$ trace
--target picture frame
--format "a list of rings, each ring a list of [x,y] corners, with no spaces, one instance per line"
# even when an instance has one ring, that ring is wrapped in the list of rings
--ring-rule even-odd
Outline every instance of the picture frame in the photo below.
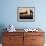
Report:
[[[35,7],[18,7],[17,10],[17,21],[20,22],[34,22],[35,20]]]

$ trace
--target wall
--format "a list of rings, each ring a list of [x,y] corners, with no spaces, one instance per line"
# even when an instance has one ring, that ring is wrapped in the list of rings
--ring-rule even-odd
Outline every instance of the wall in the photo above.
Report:
[[[14,26],[17,28],[23,28],[36,27],[40,27],[38,26],[46,28],[46,20],[45,22],[46,18],[46,5],[44,4],[46,4],[45,0],[40,1],[42,0],[26,0],[28,1],[24,0],[16,0],[18,1],[14,0],[1,0],[1,11],[0,20],[0,24],[4,24],[6,26],[10,24],[16,25]],[[35,22],[17,22],[17,7],[24,7],[22,6],[29,7],[35,7]],[[19,24],[18,25],[18,23],[19,23]]]
[[[46,33],[46,7],[45,3],[46,5],[46,0],[0,0],[0,32],[2,28],[6,27],[10,24],[12,24],[17,28],[22,28],[20,29],[27,28],[35,28],[39,27],[42,28]],[[17,22],[17,7],[24,7],[22,6],[27,7],[35,7],[35,22]]]

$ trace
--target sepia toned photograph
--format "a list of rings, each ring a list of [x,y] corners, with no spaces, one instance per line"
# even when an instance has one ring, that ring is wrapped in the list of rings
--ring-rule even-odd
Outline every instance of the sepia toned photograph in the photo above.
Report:
[[[35,13],[35,8],[33,7],[18,7],[17,12],[17,20],[20,21],[34,21]]]

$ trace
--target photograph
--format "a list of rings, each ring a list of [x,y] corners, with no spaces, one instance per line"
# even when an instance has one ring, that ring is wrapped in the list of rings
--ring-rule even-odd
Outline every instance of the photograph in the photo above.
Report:
[[[18,7],[17,10],[17,15],[18,19],[17,17],[18,21],[34,21],[35,12],[34,9],[35,11],[34,7]]]

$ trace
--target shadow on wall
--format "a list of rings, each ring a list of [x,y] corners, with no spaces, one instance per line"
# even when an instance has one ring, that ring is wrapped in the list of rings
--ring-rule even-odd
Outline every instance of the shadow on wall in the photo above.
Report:
[[[3,34],[1,33],[6,32],[6,28],[4,24],[0,24],[0,43],[2,43],[2,38]],[[5,29],[5,30],[4,31],[4,29]]]

